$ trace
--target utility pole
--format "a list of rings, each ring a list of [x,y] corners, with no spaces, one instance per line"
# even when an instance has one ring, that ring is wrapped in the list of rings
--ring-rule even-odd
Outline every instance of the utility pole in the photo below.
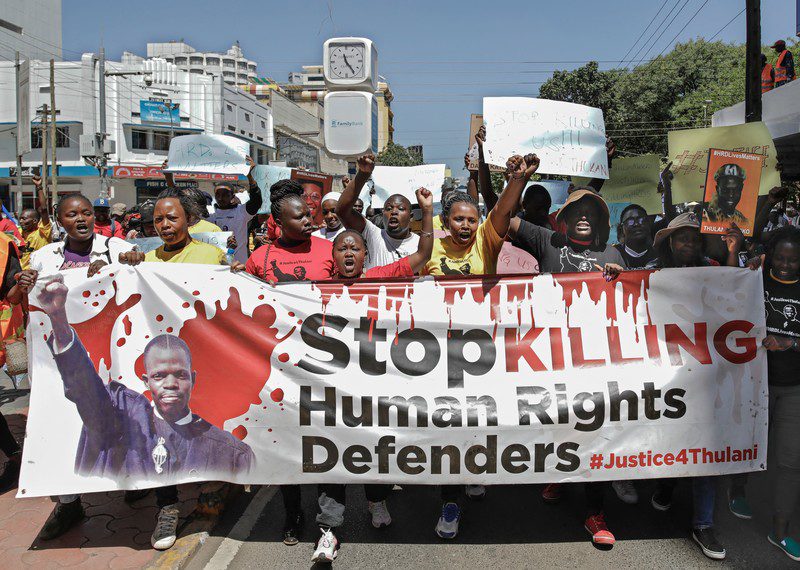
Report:
[[[57,115],[55,99],[55,70],[54,59],[50,59],[50,95],[52,119],[50,130],[50,137],[52,160],[51,159],[52,169],[51,178],[52,184],[51,189],[51,205],[57,204],[57,168],[58,168],[56,151],[57,143],[56,115]],[[34,209],[35,207],[35,198],[34,200]]]
[[[41,117],[40,132],[40,138],[42,150],[42,159],[41,174],[42,188],[46,196],[47,195],[48,187],[48,174],[47,151],[47,136],[49,112],[48,106],[47,104],[43,104],[39,111]],[[34,188],[33,193],[33,200],[35,206],[36,195],[36,191]]]
[[[105,140],[107,136],[106,129],[106,97],[105,74],[105,49],[101,46],[99,54],[99,131],[100,129],[98,144],[99,152],[98,163],[98,167],[100,174],[100,197],[108,198],[107,169],[107,158],[104,152]]]
[[[761,64],[760,60],[761,52],[761,0],[746,0],[746,83],[745,106],[745,122],[761,121],[762,117],[761,83],[760,79],[761,73]]]
[[[19,91],[20,59],[20,55],[17,50],[15,58],[15,64],[16,76],[15,87],[17,102],[17,137],[18,141],[17,146],[17,162],[16,185],[17,192],[20,202],[23,198],[22,189],[22,155],[19,141],[22,134],[22,128],[28,129],[28,135],[30,131],[30,124],[23,124],[20,115],[20,106],[21,104]],[[22,203],[16,211],[22,211]]]

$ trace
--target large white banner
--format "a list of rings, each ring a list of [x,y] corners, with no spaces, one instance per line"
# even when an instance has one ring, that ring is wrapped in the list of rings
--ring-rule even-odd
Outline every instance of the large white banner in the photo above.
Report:
[[[488,97],[483,100],[483,115],[487,131],[487,138],[484,144],[486,163],[505,166],[507,159],[514,155],[537,154],[541,161],[538,172],[542,174],[574,175],[605,179],[609,178],[603,112],[599,109],[577,104],[535,98],[513,97]]]
[[[477,483],[488,484],[565,482],[714,475],[766,469],[767,397],[763,293],[760,273],[730,267],[631,272],[608,284],[599,273],[381,282],[268,284],[217,266],[146,264],[134,268],[111,265],[89,280],[82,269],[65,271],[63,284],[43,278],[33,296],[29,335],[33,385],[19,497],[149,487],[186,481],[223,480],[244,483],[386,482],[409,484]]]
[[[185,135],[173,138],[170,142],[168,158],[168,167],[164,172],[187,173],[206,173],[235,174],[243,176],[247,174],[250,168],[247,164],[245,158],[249,152],[249,143],[234,137],[223,135],[215,135],[200,134],[196,135]]]
[[[416,205],[416,190],[421,187],[428,189],[433,195],[433,203],[439,203],[441,196],[441,192],[445,176],[445,164],[429,164],[420,166],[408,167],[375,166],[371,179],[374,185],[375,192],[371,201],[372,208],[381,208],[388,197],[395,194],[403,195],[411,201],[412,205]]]

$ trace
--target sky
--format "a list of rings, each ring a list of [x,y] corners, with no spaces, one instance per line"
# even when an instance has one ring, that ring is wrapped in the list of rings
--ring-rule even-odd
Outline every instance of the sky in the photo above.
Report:
[[[63,0],[63,59],[79,59],[81,53],[97,51],[102,40],[109,59],[118,60],[124,50],[146,56],[146,43],[182,39],[199,51],[224,51],[238,40],[246,57],[257,62],[259,75],[287,82],[289,72],[322,62],[322,44],[328,37],[357,36],[372,38],[378,48],[378,72],[388,80],[393,94],[395,142],[404,145],[423,144],[425,163],[447,163],[458,175],[468,143],[469,114],[481,112],[483,96],[536,96],[539,85],[556,69],[574,69],[589,60],[599,60],[602,69],[618,66],[628,51],[628,59],[646,59],[669,51],[675,42],[700,37],[743,43],[745,39],[744,13],[723,29],[745,6],[745,0],[560,0],[535,0],[482,2],[441,0],[288,0],[228,0],[224,1],[190,0],[115,2],[92,0]],[[791,0],[762,0],[762,41],[766,44],[795,34],[795,2]],[[646,27],[661,10],[652,26]]]

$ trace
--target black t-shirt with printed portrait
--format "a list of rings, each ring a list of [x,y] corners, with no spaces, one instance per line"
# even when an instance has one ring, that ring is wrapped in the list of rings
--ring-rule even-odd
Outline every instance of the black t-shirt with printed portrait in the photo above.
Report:
[[[538,260],[541,273],[559,273],[601,271],[606,263],[614,263],[626,268],[626,262],[617,249],[610,245],[606,244],[602,246],[582,246],[568,239],[565,235],[536,225],[520,219],[520,225],[512,244],[528,252]]]
[[[771,334],[796,338],[800,341],[800,282],[789,284],[779,282],[772,278],[766,269],[764,276],[765,304],[767,334]],[[786,351],[768,351],[767,355],[769,384],[780,386],[795,386],[800,384],[800,353],[791,349]]]

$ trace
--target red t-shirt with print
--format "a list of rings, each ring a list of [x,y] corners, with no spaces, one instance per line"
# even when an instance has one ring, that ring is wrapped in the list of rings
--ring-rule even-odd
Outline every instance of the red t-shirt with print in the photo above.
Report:
[[[410,265],[408,256],[406,256],[397,261],[387,265],[377,266],[367,270],[364,276],[366,278],[380,278],[403,277],[409,277],[414,276],[414,272]]]
[[[260,247],[251,255],[246,264],[246,271],[251,274],[263,280],[279,282],[329,280],[336,274],[332,257],[332,242],[322,238],[312,236],[309,241],[294,247],[284,247],[277,241]]]

